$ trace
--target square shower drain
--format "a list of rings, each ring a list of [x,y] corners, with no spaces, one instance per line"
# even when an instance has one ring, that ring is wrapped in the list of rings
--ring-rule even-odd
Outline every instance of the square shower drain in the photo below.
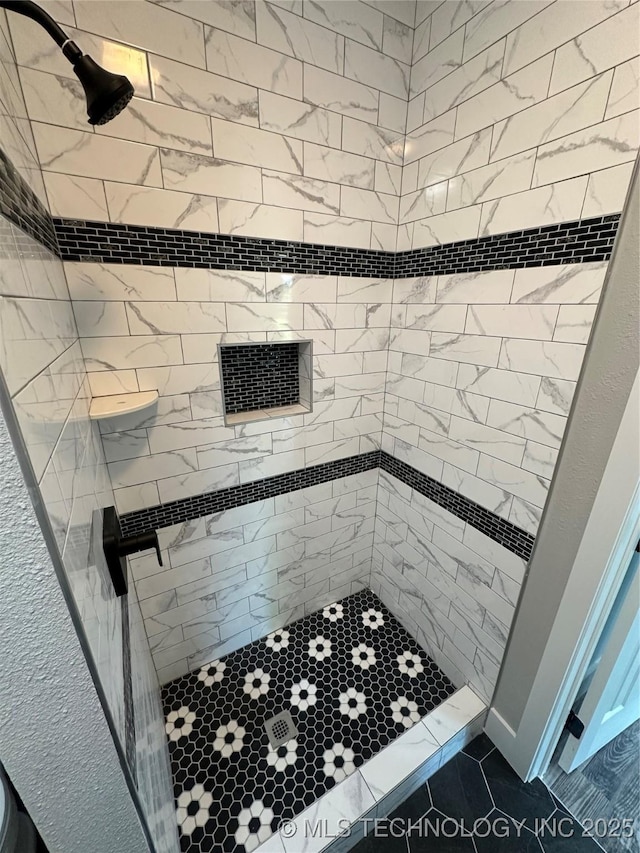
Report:
[[[271,747],[275,750],[297,736],[298,732],[289,710],[285,710],[266,721],[264,725]]]

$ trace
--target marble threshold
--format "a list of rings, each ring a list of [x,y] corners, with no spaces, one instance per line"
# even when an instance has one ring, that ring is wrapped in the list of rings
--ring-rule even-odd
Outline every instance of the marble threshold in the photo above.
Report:
[[[418,722],[292,820],[285,823],[267,840],[254,849],[255,853],[346,853],[373,828],[373,821],[387,816],[424,782],[483,730],[487,711],[486,705],[466,684],[427,714]]]

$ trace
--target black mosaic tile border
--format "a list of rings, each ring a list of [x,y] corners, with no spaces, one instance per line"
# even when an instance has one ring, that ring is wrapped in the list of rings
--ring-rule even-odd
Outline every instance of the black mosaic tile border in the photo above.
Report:
[[[53,253],[60,254],[52,218],[37,196],[19,173],[5,153],[0,148],[0,214]]]
[[[372,451],[367,453],[212,492],[128,513],[120,517],[124,535],[134,535],[150,528],[157,529],[279,495],[379,467],[394,476],[522,558],[529,560],[535,537],[434,479],[383,451]]]
[[[289,241],[265,239],[89,221],[53,219],[63,260],[256,271],[323,274],[385,278],[473,272],[501,269],[600,261],[609,259],[621,214],[605,216],[533,228],[396,253]]]
[[[220,366],[224,399],[224,407],[226,415],[298,404],[300,399],[299,347],[297,342],[275,343],[268,343],[221,345],[219,350]]]
[[[379,450],[306,468],[195,496],[124,514],[120,519],[123,535],[132,535],[150,528],[160,528],[265,499],[359,473],[379,467]]]
[[[492,539],[527,561],[530,557],[535,537],[492,512],[436,480],[392,456],[384,451],[380,451],[380,468],[427,497],[462,520],[470,524]]]

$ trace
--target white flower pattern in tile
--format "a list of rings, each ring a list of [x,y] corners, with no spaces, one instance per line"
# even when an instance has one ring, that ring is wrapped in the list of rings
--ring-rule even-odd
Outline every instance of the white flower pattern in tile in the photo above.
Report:
[[[290,701],[291,705],[297,708],[301,711],[306,711],[317,703],[317,685],[310,683],[307,679],[304,679],[292,685],[290,693]]]
[[[202,784],[196,784],[189,790],[184,791],[177,797],[177,820],[182,836],[191,836],[197,828],[201,828],[205,826],[210,817],[210,810],[213,800],[212,794],[205,790]]]
[[[332,650],[332,645],[330,640],[322,635],[318,635],[310,640],[308,646],[308,655],[319,662],[323,661],[331,656]]]
[[[270,633],[265,640],[266,646],[274,652],[278,652],[288,647],[289,643],[289,631],[282,629]]]
[[[298,741],[294,738],[275,749],[270,745],[267,755],[267,763],[278,773],[284,773],[285,770],[296,763],[298,759]]]
[[[323,755],[323,760],[324,764],[323,769],[326,776],[333,778],[336,783],[341,781],[355,771],[354,754],[353,750],[341,743],[334,743],[332,747],[325,751]]]
[[[215,732],[215,736],[213,742],[213,748],[222,755],[223,758],[229,758],[234,753],[240,752],[243,747],[246,733],[245,728],[239,724],[236,720],[230,720],[229,722],[219,727]]]
[[[353,664],[362,669],[368,669],[375,665],[377,660],[375,650],[370,646],[362,643],[352,649],[351,653]]]
[[[421,717],[417,704],[405,696],[398,696],[397,699],[390,703],[390,710],[393,721],[404,726],[405,728],[409,728],[419,721]]]
[[[274,817],[274,812],[263,804],[262,800],[256,800],[247,808],[243,808],[238,815],[238,828],[235,833],[235,839],[238,844],[242,844],[248,853],[253,850],[261,843],[271,836],[272,832],[271,824]]]
[[[372,629],[378,629],[384,622],[384,618],[382,613],[376,609],[370,608],[362,614],[362,620],[365,627]]]
[[[208,664],[201,669],[198,674],[198,680],[202,681],[206,687],[210,687],[216,683],[220,683],[223,679],[226,666],[224,662],[219,660],[217,660]]]
[[[398,668],[400,672],[413,678],[424,672],[424,668],[420,656],[416,655],[412,651],[405,650],[397,657]]]
[[[344,613],[342,605],[340,603],[336,602],[325,607],[322,612],[323,617],[331,622],[336,622],[344,617]]]
[[[270,689],[271,676],[261,668],[257,668],[246,673],[244,683],[244,691],[252,699],[257,699],[261,696],[265,695]]]
[[[195,713],[191,711],[188,706],[183,706],[176,711],[172,711],[167,715],[166,720],[165,730],[169,740],[175,742],[191,734],[196,717]]]
[[[350,686],[346,691],[340,694],[339,699],[339,710],[342,715],[347,717],[352,720],[356,719],[367,712],[367,700],[365,694]]]

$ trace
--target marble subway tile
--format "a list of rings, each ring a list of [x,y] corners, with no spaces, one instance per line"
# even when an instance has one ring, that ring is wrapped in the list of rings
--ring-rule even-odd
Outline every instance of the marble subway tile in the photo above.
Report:
[[[432,44],[430,51],[416,61],[412,66],[410,97],[414,97],[419,93],[429,89],[439,81],[461,66],[464,40],[464,29],[460,29],[444,38],[440,39],[437,45]]]
[[[494,124],[538,103],[546,98],[555,54],[551,52],[511,75],[502,79],[489,88],[460,104],[457,109],[456,138],[462,138],[490,124]]]
[[[347,39],[345,45],[344,68],[345,76],[366,85],[371,86],[398,98],[407,99],[409,89],[409,66],[392,57],[353,41]]]
[[[536,474],[531,473],[503,461],[485,455],[481,455],[478,468],[478,477],[504,491],[519,497],[535,506],[542,508],[546,500],[549,484],[548,480]]]
[[[158,151],[155,147],[71,129],[46,125],[34,122],[32,126],[39,157],[43,170],[87,177],[119,181],[131,184],[160,187],[162,184]]]
[[[129,330],[124,303],[119,302],[79,301],[74,303],[74,314],[78,330],[78,334],[82,337],[119,336],[125,336],[129,334]]]
[[[260,272],[187,268],[178,268],[174,269],[177,291],[177,297],[180,301],[193,302],[224,302],[228,301],[259,302],[265,302],[265,274]],[[201,360],[208,360],[216,350],[212,346],[207,358]],[[136,299],[143,298],[136,295]],[[155,270],[160,268],[149,268]]]
[[[205,27],[206,61],[207,69],[229,79],[295,98],[302,98],[302,63],[296,59],[290,58],[265,46],[242,39],[211,27]]]
[[[525,191],[486,202],[482,206],[479,228],[479,236],[498,234],[515,228],[522,229],[578,219],[581,212],[588,179],[585,174],[581,176]],[[534,183],[537,166],[537,160],[534,172]]]
[[[537,408],[550,412],[568,416],[576,385],[574,382],[557,378],[542,377],[538,395],[535,404]]]
[[[340,203],[340,214],[344,216],[365,219],[393,224],[397,223],[398,217],[399,198],[395,195],[390,195],[383,192],[373,192],[368,190],[345,186],[341,188]]]
[[[179,451],[154,454],[125,461],[110,463],[109,468],[110,478],[115,489],[138,484],[195,471],[197,470],[196,450],[191,448]]]
[[[544,9],[553,0],[527,0],[515,4],[505,3],[489,4],[483,7],[467,24],[465,28],[464,57],[465,62],[500,38],[509,33]]]
[[[459,67],[449,75],[433,85],[426,91],[424,119],[427,121],[441,115],[471,97],[488,88],[500,79],[505,47],[505,41],[501,40]]]
[[[220,380],[217,365],[210,363],[191,365],[176,365],[168,367],[160,366],[142,367],[138,369],[137,374],[140,390],[158,390],[161,397],[173,395],[183,395],[198,392],[210,392],[220,388]]]
[[[331,214],[340,214],[340,189],[338,185],[299,176],[290,176],[282,173],[270,172],[263,170],[262,177],[264,199],[266,203],[294,209]]]
[[[161,152],[161,164],[165,189],[186,192],[193,192],[203,195],[220,196],[250,201],[262,201],[261,169],[216,158],[207,157],[163,148]]]
[[[301,211],[268,205],[231,200],[218,199],[218,209],[220,230],[225,233],[268,238],[289,239],[299,241],[303,241],[303,219]]]
[[[433,332],[431,339],[430,355],[435,358],[440,358],[484,366],[497,367],[500,354],[501,339],[497,338],[492,338],[481,335],[472,335],[464,334],[454,335],[438,332]]]
[[[573,132],[598,123],[602,120],[611,85],[613,72],[607,72],[568,89],[561,93],[519,112],[494,126],[491,154],[491,160],[498,160],[513,154],[564,136]]]
[[[615,67],[613,81],[604,118],[608,119],[632,110],[637,106],[640,87],[640,59],[636,57]]]
[[[355,119],[346,116],[342,123],[342,150],[398,165],[402,165],[403,151],[403,136],[397,132]]]
[[[456,176],[448,181],[447,209],[450,210],[503,197],[506,193],[515,193],[529,189],[536,155],[535,149],[495,162],[475,170]]]
[[[202,470],[158,480],[158,489],[161,503],[164,503],[232,486],[239,485],[238,463]]]
[[[313,65],[335,72],[341,71],[344,59],[344,38],[337,34],[308,20],[303,19],[280,8],[265,4],[261,4],[256,7],[256,16],[257,38],[259,43]]]
[[[159,267],[147,266],[138,267],[107,263],[65,262],[64,267],[72,301],[91,300],[103,300],[126,301],[132,299],[138,301],[173,301],[176,294],[173,270]]]
[[[304,240],[308,242],[362,248],[370,248],[371,241],[372,223],[364,220],[359,220],[319,213],[304,212],[303,225]]]
[[[202,231],[218,230],[218,216],[215,198],[193,194],[118,183],[106,182],[105,189],[111,221],[124,222],[128,224],[149,225],[157,227],[180,228]]]
[[[586,218],[620,212],[624,208],[624,204],[630,184],[631,176],[633,169],[633,162],[590,173],[581,217]]]
[[[310,20],[346,37],[378,50],[382,50],[383,44],[383,13],[371,7],[361,4],[355,6],[343,0],[310,0],[304,12],[305,16]]]
[[[445,181],[402,196],[400,203],[399,220],[401,224],[411,221],[420,220],[443,213],[445,209],[447,195],[448,183]]]
[[[163,57],[150,54],[148,59],[155,100],[163,103],[186,108],[194,112],[246,125],[258,126],[258,93],[255,87],[192,67]]]
[[[221,419],[212,419],[210,420],[201,420],[187,421],[150,427],[147,431],[150,445],[153,453],[158,453],[173,450],[211,444],[215,442],[226,442],[234,439],[234,433],[232,429],[224,427]],[[199,455],[199,467],[204,468],[224,463],[211,461],[207,464],[202,464]]]
[[[259,99],[260,107],[260,124],[263,129],[283,134],[292,137],[336,148],[340,148],[341,120],[339,115],[326,109],[269,92],[261,91]]]
[[[51,172],[43,173],[43,178],[50,210],[52,215],[70,218],[76,218],[94,221],[108,220],[108,212],[103,183],[99,180]]]
[[[552,478],[557,458],[557,450],[551,447],[528,440],[522,462],[522,467],[526,470],[550,480]]]
[[[326,71],[309,64],[305,69],[304,78],[304,100],[308,103],[344,115],[367,122],[377,123],[378,111],[379,94],[378,90],[346,78],[340,75]]]
[[[587,344],[597,306],[591,305],[561,305],[559,312],[553,340]]]
[[[498,366],[505,369],[532,373],[552,378],[569,379],[575,380],[578,376],[584,354],[584,346],[576,344],[571,344],[541,341],[533,341],[504,338]]]
[[[454,177],[463,172],[471,171],[487,164],[489,160],[491,133],[491,128],[485,128],[438,151],[424,157],[419,161],[418,186],[425,187]]]
[[[504,518],[508,518],[512,503],[513,495],[507,488],[489,477],[489,461],[500,462],[490,457],[481,455],[478,468],[477,475],[465,472],[450,464],[445,464],[441,480],[444,484]],[[521,470],[513,466],[508,466],[515,472]],[[483,459],[486,460],[481,471],[480,464]],[[458,538],[462,539],[463,532]]]
[[[525,448],[525,440],[516,436],[521,434],[512,435],[506,434],[515,430],[507,430],[501,421],[499,425],[494,423],[489,426],[453,416],[451,420],[450,437],[478,451],[498,458],[515,465],[521,464]],[[470,472],[475,473],[476,467]],[[495,425],[499,428],[491,428]]]
[[[504,399],[510,402],[519,403],[526,405],[534,405],[540,386],[540,377],[533,375],[507,370],[503,370],[466,364],[461,364],[457,373],[456,387],[466,392],[470,391],[488,398]]]
[[[554,336],[554,332],[558,315],[558,307],[554,305],[469,305],[466,319],[465,332],[486,336],[511,336],[526,339],[530,338],[536,340],[551,340]]]
[[[224,306],[218,303],[202,302],[180,302],[175,303],[149,302],[128,302],[126,308],[131,335],[171,335],[185,333],[226,331],[226,322]]]
[[[304,146],[304,174],[309,177],[339,183],[343,185],[360,187],[364,189],[374,189],[374,168],[377,163],[373,159],[323,146],[306,142]]]
[[[144,335],[140,336],[85,338],[82,343],[83,354],[91,371],[152,367],[158,365],[177,365],[182,363],[182,354],[179,337],[174,335]]]
[[[511,302],[520,304],[524,303],[579,304],[589,303],[594,304],[598,302],[607,267],[607,262],[562,265],[558,267],[540,267],[516,270]]]
[[[456,110],[451,110],[421,125],[406,136],[404,155],[405,165],[409,165],[416,160],[425,157],[435,151],[446,148],[454,141]]]
[[[539,147],[537,154],[532,186],[535,187],[587,173],[593,170],[618,165],[635,159],[640,138],[640,125],[638,121],[638,111],[634,111],[601,123],[593,127],[580,130]]]
[[[255,10],[253,4],[248,0],[227,4],[222,4],[219,9],[215,7],[211,8],[208,4],[203,4],[197,0],[156,0],[158,4],[169,8],[176,7],[178,11],[204,23],[209,23],[231,33],[255,41]]]
[[[417,221],[414,226],[413,244],[412,248],[422,248],[454,242],[461,240],[477,237],[479,233],[481,212],[486,206],[476,205],[434,216],[423,220]]]

